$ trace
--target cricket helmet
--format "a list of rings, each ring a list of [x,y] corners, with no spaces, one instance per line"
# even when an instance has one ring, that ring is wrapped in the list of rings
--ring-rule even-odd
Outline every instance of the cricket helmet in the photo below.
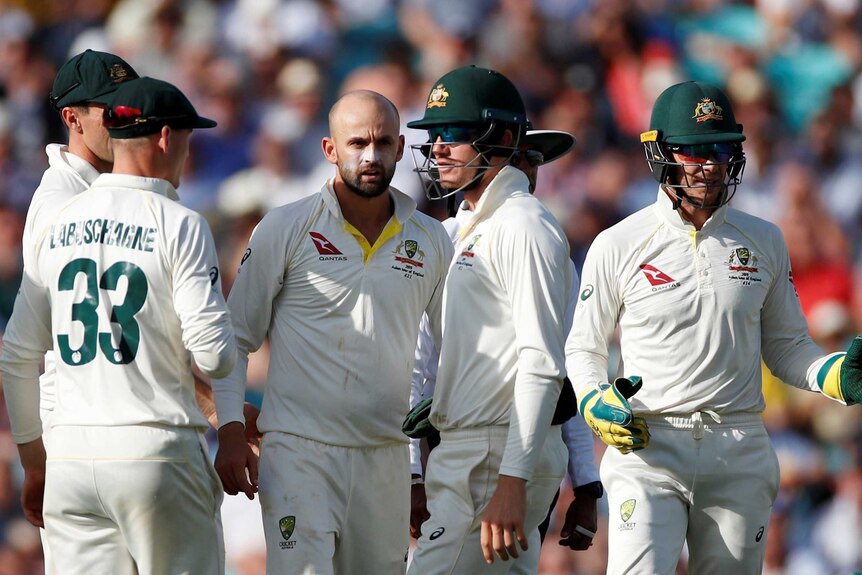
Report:
[[[423,117],[407,123],[408,128],[428,130],[429,141],[411,146],[414,165],[429,199],[441,199],[471,187],[481,178],[486,169],[507,164],[518,148],[519,140],[529,126],[523,101],[517,89],[511,81],[499,72],[471,65],[450,71],[435,82],[429,93]],[[476,155],[469,163],[447,167],[477,169],[476,176],[468,183],[455,190],[445,190],[440,184],[436,160],[431,148],[439,141],[448,144],[470,144],[476,151]],[[511,130],[513,138],[511,145],[501,145],[501,139],[506,130]]]
[[[679,201],[686,201],[699,208],[716,208],[728,203],[741,180],[746,160],[742,148],[742,143],[745,139],[741,124],[736,123],[730,101],[722,90],[708,83],[689,81],[671,86],[661,93],[654,104],[650,124],[650,130],[641,134],[640,139],[644,147],[645,158],[655,179],[678,197]],[[685,194],[684,188],[709,188],[717,185],[722,188],[715,200],[706,205],[706,195],[702,201],[693,200]],[[722,183],[709,185],[703,166],[709,162],[725,167],[725,173]],[[700,166],[701,176],[693,179],[704,183],[693,183],[683,170],[696,165]],[[679,162],[674,160],[673,153],[698,160]]]

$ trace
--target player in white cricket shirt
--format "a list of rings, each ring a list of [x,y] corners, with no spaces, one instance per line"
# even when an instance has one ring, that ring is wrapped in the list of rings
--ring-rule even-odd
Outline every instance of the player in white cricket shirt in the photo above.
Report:
[[[559,426],[550,426],[564,376],[563,346],[566,305],[572,281],[567,239],[549,211],[530,193],[528,176],[509,164],[528,125],[521,96],[511,82],[496,71],[470,66],[451,71],[435,83],[427,100],[424,117],[407,125],[428,131],[430,141],[413,150],[425,160],[417,171],[429,178],[442,197],[462,191],[474,215],[461,230],[444,292],[444,335],[430,421],[440,432],[441,442],[430,454],[425,482],[430,518],[424,523],[409,573],[506,573],[512,566],[510,558],[537,568],[539,548],[526,542],[544,517],[565,473],[566,453]]]
[[[73,57],[60,68],[55,78],[50,98],[51,105],[59,114],[69,133],[68,145],[52,143],[45,147],[49,165],[32,197],[26,218],[22,244],[25,270],[33,265],[34,231],[40,229],[66,201],[88,188],[101,173],[110,172],[113,164],[113,153],[103,119],[106,108],[103,99],[114,92],[121,83],[139,76],[123,59],[108,53],[88,50]],[[50,440],[50,424],[49,417],[55,403],[54,384],[54,355],[50,350],[44,358],[44,372],[40,377],[40,401],[43,430],[43,442],[47,445]],[[40,532],[42,540],[44,560],[47,574],[56,572],[43,528]]]
[[[577,551],[590,547],[597,528],[597,500],[604,494],[594,459],[592,432],[581,417],[571,417],[562,424],[562,436],[568,451],[568,470],[576,497],[568,508],[562,528],[560,543]],[[553,130],[528,130],[521,139],[519,150],[512,158],[512,164],[528,176],[530,192],[535,192],[539,167],[562,157],[574,149],[575,137],[566,132]],[[432,397],[436,381],[439,356],[424,317],[418,340],[412,384],[411,405],[418,405],[423,399]],[[428,517],[419,440],[411,440],[411,470],[413,474],[411,525],[411,535],[417,539],[421,533],[421,525]],[[442,222],[454,243],[460,228],[468,223],[472,215],[465,201],[453,217]],[[569,330],[579,291],[577,272],[573,268],[573,282],[568,301],[565,330]],[[529,545],[542,545],[556,501],[555,497],[548,515],[534,535],[538,537]],[[561,419],[563,407],[558,405]]]
[[[253,496],[257,481],[257,462],[242,438],[242,403],[246,382],[247,357],[269,336],[272,350],[259,426],[264,435],[260,450],[260,493],[267,547],[267,572],[273,574],[403,574],[409,541],[410,473],[407,440],[399,426],[409,406],[410,381],[416,335],[424,311],[438,327],[444,279],[453,248],[440,222],[416,210],[415,201],[389,185],[404,148],[398,113],[392,103],[373,91],[354,91],[343,96],[329,112],[330,136],[322,139],[323,154],[338,170],[317,194],[269,212],[255,229],[228,301],[238,338],[239,362],[230,377],[213,383],[221,430],[216,465],[227,493]],[[439,344],[441,329],[433,327]]]
[[[861,344],[858,338],[847,353],[825,355],[812,341],[793,286],[786,244],[777,226],[726,206],[741,180],[745,159],[741,143],[745,138],[724,92],[705,82],[687,82],[668,87],[655,102],[649,131],[641,135],[648,164],[659,185],[657,202],[601,233],[590,247],[582,273],[581,294],[566,347],[568,372],[578,396],[582,413],[599,437],[614,448],[606,451],[601,464],[602,481],[609,493],[609,574],[673,575],[684,543],[688,543],[690,572],[705,574],[752,574],[761,572],[768,524],[779,481],[778,463],[762,421],[761,358],[782,381],[851,404],[862,400]],[[616,326],[620,331],[624,377],[607,383],[608,348]]]
[[[203,432],[207,424],[196,404],[191,359],[208,375],[225,375],[234,365],[236,350],[228,312],[219,288],[217,260],[211,232],[202,216],[177,204],[176,192],[193,128],[213,127],[215,123],[199,116],[186,98],[172,85],[145,77],[124,82],[109,99],[114,156],[113,173],[100,175],[89,189],[67,201],[33,237],[34,251],[5,338],[0,366],[11,425],[25,471],[23,503],[28,520],[45,528],[55,565],[61,573],[222,573],[225,565],[218,510],[222,495],[219,481],[207,456]],[[38,362],[51,346],[56,353],[55,404],[50,419],[52,430],[47,463],[39,414]]]

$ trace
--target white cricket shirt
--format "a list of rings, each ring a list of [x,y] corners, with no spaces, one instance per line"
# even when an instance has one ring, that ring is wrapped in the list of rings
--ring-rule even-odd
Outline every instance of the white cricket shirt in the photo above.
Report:
[[[564,376],[564,343],[566,305],[573,278],[566,236],[545,206],[528,192],[527,175],[512,166],[504,167],[486,188],[475,209],[475,215],[461,231],[444,292],[443,339],[430,422],[440,431],[498,425],[510,426],[500,473],[530,480],[552,418]]]
[[[35,439],[41,432],[38,410],[38,361],[47,349],[54,347],[56,360],[56,403],[51,419],[51,425],[115,426],[152,423],[179,426],[205,427],[207,423],[196,404],[190,358],[208,375],[225,375],[233,366],[236,351],[229,316],[221,293],[216,254],[209,226],[201,215],[178,204],[175,190],[166,180],[103,173],[88,190],[69,200],[34,236],[33,262],[25,276],[4,341],[1,365],[14,438],[19,443]]]
[[[683,414],[706,409],[719,413],[760,412],[765,406],[761,388],[761,357],[776,376],[790,385],[817,392],[816,375],[825,354],[810,338],[792,281],[788,253],[782,234],[775,225],[726,206],[717,209],[699,232],[674,209],[666,193],[659,189],[658,201],[599,234],[590,248],[582,271],[581,294],[566,347],[568,372],[579,397],[607,379],[608,346],[619,323],[624,374],[642,376],[643,388],[629,401],[634,412],[650,414]]]
[[[49,165],[32,197],[26,218],[22,241],[24,269],[34,264],[34,239],[45,221],[50,222],[57,210],[69,200],[89,187],[100,174],[91,164],[69,151],[68,146],[59,144],[49,144],[46,149]],[[55,373],[54,356],[51,350],[45,354],[44,371],[40,378],[40,401],[43,412],[43,419],[53,408],[55,400],[54,385]]]
[[[426,311],[434,324],[439,325],[443,283],[453,247],[440,222],[416,210],[416,202],[390,186],[394,215],[373,246],[344,219],[330,180],[319,193],[270,211],[255,228],[228,301],[238,341],[239,358],[236,367],[227,379],[212,381],[220,425],[235,421],[244,421],[242,407],[247,374],[247,355],[258,349],[268,334],[271,352],[263,404],[257,425],[262,432],[274,431],[285,432],[324,443],[348,447],[370,447],[409,441],[399,428],[409,407],[411,373],[420,317]]]

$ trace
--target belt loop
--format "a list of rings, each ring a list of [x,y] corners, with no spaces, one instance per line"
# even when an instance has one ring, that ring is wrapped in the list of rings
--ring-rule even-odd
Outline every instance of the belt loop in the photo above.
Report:
[[[701,413],[700,411],[697,411],[692,414],[693,430],[693,437],[695,440],[699,440],[703,438],[704,434],[703,429],[703,423]]]

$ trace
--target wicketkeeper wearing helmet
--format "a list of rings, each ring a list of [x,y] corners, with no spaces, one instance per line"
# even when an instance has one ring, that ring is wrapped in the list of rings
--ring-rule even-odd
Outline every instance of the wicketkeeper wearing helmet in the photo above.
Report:
[[[536,572],[539,550],[537,530],[565,472],[567,456],[559,425],[550,425],[564,377],[564,321],[572,276],[566,237],[549,211],[530,193],[527,175],[509,164],[528,125],[521,96],[509,79],[491,70],[470,66],[451,71],[434,84],[428,97],[424,117],[407,125],[428,131],[429,143],[414,147],[422,162],[417,168],[435,198],[462,192],[472,214],[459,233],[444,292],[443,333],[436,387],[429,420],[440,431],[441,443],[430,453],[425,480],[430,517],[424,524],[409,573],[422,575],[447,574],[507,573],[516,561],[522,572]]]
[[[690,572],[705,574],[753,574],[762,570],[770,512],[778,489],[779,467],[760,415],[765,406],[761,388],[761,357],[776,376],[792,386],[822,393],[847,405],[862,401],[862,340],[857,339],[848,352],[827,355],[811,340],[793,284],[787,247],[777,226],[726,206],[741,180],[745,161],[742,128],[735,120],[730,102],[720,89],[703,82],[685,82],[667,88],[655,102],[649,131],[641,135],[649,167],[659,183],[657,202],[599,234],[590,249],[583,267],[580,299],[566,346],[568,372],[578,396],[582,414],[598,436],[609,445],[601,465],[601,478],[609,497],[609,573],[673,575],[684,543],[688,543]],[[619,328],[624,376],[608,384],[608,350],[615,328]]]

